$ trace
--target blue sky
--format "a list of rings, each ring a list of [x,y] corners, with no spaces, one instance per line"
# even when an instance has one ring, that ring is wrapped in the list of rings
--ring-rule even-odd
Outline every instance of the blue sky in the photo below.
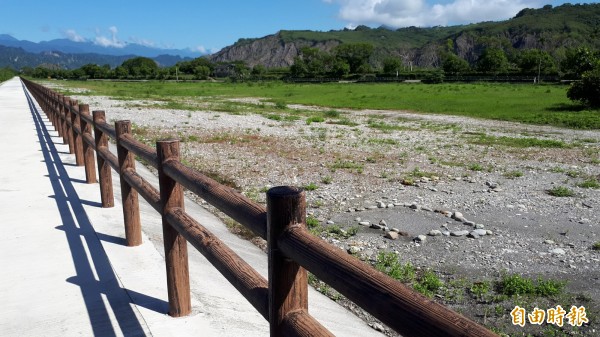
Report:
[[[118,47],[128,43],[136,43],[163,48],[191,49],[206,52],[215,52],[241,38],[253,38],[272,34],[282,29],[291,30],[305,29],[322,31],[352,27],[362,24],[374,27],[384,25],[392,27],[450,25],[511,18],[522,8],[538,8],[548,4],[557,6],[567,1],[531,0],[254,0],[223,0],[211,1],[177,0],[166,1],[114,0],[90,1],[81,0],[51,1],[0,0],[0,34],[9,34],[20,40],[28,40],[36,42],[61,38],[68,38],[75,41],[90,41],[100,45]],[[596,3],[599,1],[572,2],[573,3]]]

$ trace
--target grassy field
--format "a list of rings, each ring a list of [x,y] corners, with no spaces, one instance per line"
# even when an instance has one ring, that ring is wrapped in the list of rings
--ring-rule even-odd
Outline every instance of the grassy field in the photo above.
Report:
[[[89,82],[63,82],[66,86],[89,89],[91,95],[102,95],[120,99],[151,99],[175,102],[183,99],[200,101],[209,97],[259,97],[268,99],[280,106],[295,103],[336,108],[397,110],[406,110],[422,113],[431,113],[466,116],[485,119],[489,119],[581,129],[600,129],[600,110],[587,110],[565,98],[568,86],[548,85],[487,83],[483,84],[438,84],[434,85],[422,84],[342,84],[338,83],[322,84],[290,84],[278,82],[250,83],[208,83],[138,82]]]

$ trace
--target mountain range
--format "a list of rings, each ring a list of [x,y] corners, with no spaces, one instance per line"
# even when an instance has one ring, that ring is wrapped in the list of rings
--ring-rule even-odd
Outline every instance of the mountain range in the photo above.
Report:
[[[360,25],[355,29],[332,30],[327,32],[306,30],[282,31],[260,38],[241,38],[234,44],[206,57],[213,62],[243,61],[251,67],[260,64],[269,68],[290,66],[303,47],[318,48],[329,52],[342,43],[367,42],[375,47],[370,63],[375,66],[380,66],[386,57],[399,57],[407,64],[423,67],[436,67],[440,65],[442,51],[447,50],[474,64],[486,47],[500,47],[510,54],[520,50],[536,48],[546,51],[559,60],[568,48],[587,46],[593,49],[600,49],[600,4],[565,4],[555,7],[548,5],[538,9],[525,8],[510,20],[443,27],[439,26],[426,28],[412,27],[394,29],[387,27],[372,28]],[[9,35],[0,34],[0,67],[11,67],[17,69],[42,65],[70,69],[74,69],[90,63],[115,67],[127,59],[137,56],[151,57],[161,66],[170,66],[187,59],[201,56],[188,50],[154,48],[136,44],[127,44],[119,48],[102,47],[91,42],[75,42],[65,38],[37,43],[19,40]]]
[[[370,63],[378,67],[386,57],[399,57],[407,64],[423,67],[438,67],[441,61],[441,51],[449,49],[458,56],[472,63],[477,60],[486,47],[500,47],[509,53],[527,49],[537,48],[548,52],[558,59],[564,56],[565,49],[584,45],[596,49],[600,49],[600,4],[579,4],[573,5],[568,3],[555,7],[548,5],[538,9],[525,8],[512,19],[496,22],[484,22],[476,24],[428,28],[410,27],[394,30],[387,27],[372,28],[360,26],[353,30],[347,29],[324,32],[318,31],[280,31],[275,34],[256,39],[240,39],[233,45],[225,48],[209,57],[212,62],[227,62],[243,60],[250,66],[261,64],[267,67],[286,67],[291,65],[302,47],[313,47],[329,52],[341,43],[367,42],[375,47]]]
[[[198,52],[182,49],[160,49],[132,43],[125,44],[122,48],[101,46],[88,41],[77,42],[66,39],[58,39],[36,43],[25,40],[19,40],[10,35],[0,33],[0,67],[11,67],[17,69],[25,67],[35,67],[41,64],[52,65],[67,69],[75,69],[89,63],[95,63],[101,65],[108,64],[112,67],[116,67],[126,60],[136,56],[142,56],[152,58],[161,66],[171,66],[180,61],[201,56]]]

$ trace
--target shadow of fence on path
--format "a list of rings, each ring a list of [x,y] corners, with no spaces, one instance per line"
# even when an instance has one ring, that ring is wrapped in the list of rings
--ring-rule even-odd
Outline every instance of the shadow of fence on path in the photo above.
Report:
[[[46,124],[47,120],[41,115],[28,91],[23,87],[35,125],[40,145],[48,171],[48,175],[55,195],[51,196],[56,202],[63,223],[56,228],[64,231],[71,253],[73,263],[77,274],[65,281],[79,286],[87,309],[92,329],[95,336],[116,336],[121,334],[127,336],[146,336],[147,331],[140,321],[141,317],[132,307],[132,298],[136,298],[137,304],[154,311],[167,314],[169,305],[166,301],[155,298],[130,290],[121,287],[108,258],[99,240],[120,244],[124,244],[124,240],[97,234],[94,229],[82,204],[98,206],[97,202],[81,200],[78,195],[60,157],[51,135]],[[113,326],[111,316],[115,318],[121,331],[118,333]],[[69,308],[65,308],[67,316]]]

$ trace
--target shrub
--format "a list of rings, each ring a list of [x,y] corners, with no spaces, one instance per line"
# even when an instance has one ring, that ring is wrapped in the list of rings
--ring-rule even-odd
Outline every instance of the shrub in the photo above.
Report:
[[[593,70],[585,72],[582,76],[581,81],[575,82],[570,87],[567,92],[567,97],[574,101],[578,101],[587,106],[594,108],[600,108],[600,60]]]
[[[561,197],[570,197],[574,196],[574,192],[570,189],[566,187],[562,186],[557,186],[547,191],[548,194],[552,196]]]

